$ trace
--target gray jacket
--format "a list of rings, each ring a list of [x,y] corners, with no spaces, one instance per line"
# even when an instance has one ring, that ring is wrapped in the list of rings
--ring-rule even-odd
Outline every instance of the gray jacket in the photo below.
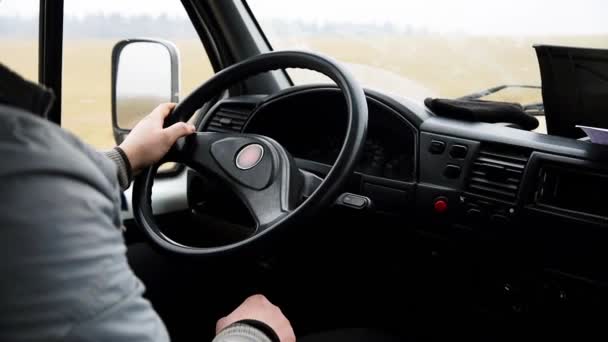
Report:
[[[54,124],[16,108],[0,105],[0,261],[0,341],[169,341],[165,326],[148,301],[142,297],[144,286],[128,266],[125,254],[126,249],[121,232],[120,195],[116,162],[97,152]],[[236,324],[223,331],[214,341],[246,342],[271,341],[262,332],[248,325]]]

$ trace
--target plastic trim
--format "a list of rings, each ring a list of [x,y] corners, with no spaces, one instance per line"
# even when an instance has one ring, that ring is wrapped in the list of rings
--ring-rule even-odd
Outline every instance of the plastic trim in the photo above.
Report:
[[[53,90],[55,97],[55,101],[48,114],[48,119],[61,126],[62,81],[63,51],[63,24],[64,0],[40,0],[39,17],[39,22],[38,75],[39,83],[44,85]]]

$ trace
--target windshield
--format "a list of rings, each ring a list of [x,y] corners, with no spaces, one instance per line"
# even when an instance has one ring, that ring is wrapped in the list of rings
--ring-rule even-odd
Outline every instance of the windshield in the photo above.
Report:
[[[537,56],[532,45],[543,44],[608,48],[608,21],[604,18],[608,10],[608,0],[522,0],[500,1],[474,0],[376,0],[370,1],[324,0],[289,1],[283,0],[248,0],[249,5],[275,50],[292,49],[316,51],[333,57],[345,63],[364,86],[381,90],[389,93],[421,100],[427,97],[459,97],[500,85],[541,85]],[[483,99],[518,102],[524,104],[542,102],[540,88],[508,88]],[[287,70],[295,84],[317,82],[323,78],[310,72],[298,70]]]

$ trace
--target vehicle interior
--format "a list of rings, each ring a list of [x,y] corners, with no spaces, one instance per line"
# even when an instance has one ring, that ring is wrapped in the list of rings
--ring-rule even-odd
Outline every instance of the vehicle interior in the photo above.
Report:
[[[249,295],[261,292],[282,309],[300,336],[341,328],[368,328],[408,340],[436,340],[455,337],[484,340],[525,339],[530,330],[542,337],[561,336],[567,326],[540,328],[540,321],[562,322],[593,312],[605,312],[608,299],[608,147],[589,139],[576,125],[608,128],[603,102],[608,94],[608,54],[599,49],[557,47],[549,44],[521,47],[537,53],[542,85],[531,85],[543,96],[540,101],[517,107],[515,116],[501,101],[479,101],[511,86],[496,87],[497,83],[463,92],[456,102],[431,103],[411,94],[368,87],[342,58],[310,49],[273,49],[273,42],[253,0],[180,0],[171,5],[184,9],[215,72],[209,79],[199,79],[192,92],[178,98],[181,80],[193,64],[180,64],[180,50],[167,39],[131,37],[113,41],[111,76],[112,134],[117,144],[128,134],[134,112],[162,100],[179,102],[169,120],[194,122],[199,133],[180,141],[164,162],[139,174],[124,195],[123,219],[130,263],[147,288],[146,294],[167,325],[173,341],[212,340],[216,321]],[[70,68],[62,56],[64,8],[69,2],[41,0],[40,6],[39,80],[61,96],[62,68]],[[311,70],[326,76],[318,82],[294,83],[292,68]],[[241,151],[256,145],[263,151],[250,166],[240,167]],[[47,119],[62,123],[62,105],[53,107]],[[538,132],[539,120],[546,131]]]

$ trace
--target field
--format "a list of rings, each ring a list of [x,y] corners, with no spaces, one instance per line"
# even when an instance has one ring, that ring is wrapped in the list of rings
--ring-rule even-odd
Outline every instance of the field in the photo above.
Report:
[[[428,36],[342,37],[297,37],[292,40],[274,41],[275,48],[280,49],[284,48],[312,50],[327,54],[348,64],[362,83],[373,88],[381,88],[391,93],[420,99],[429,96],[456,97],[496,85],[508,83],[540,85],[540,77],[535,52],[531,45],[539,43],[608,48],[608,36],[568,37],[533,37],[522,39],[496,37]],[[98,148],[110,148],[113,144],[111,131],[110,74],[110,57],[114,40],[67,40],[64,47],[63,120],[64,126]],[[204,55],[204,51],[199,41],[175,41],[181,53],[182,79],[182,96],[212,75],[212,70]],[[37,79],[36,46],[32,41],[3,40],[0,61],[31,79]],[[490,98],[527,103],[541,100],[540,91],[510,91]],[[291,73],[297,82],[315,81],[320,78],[309,72],[298,70]]]

